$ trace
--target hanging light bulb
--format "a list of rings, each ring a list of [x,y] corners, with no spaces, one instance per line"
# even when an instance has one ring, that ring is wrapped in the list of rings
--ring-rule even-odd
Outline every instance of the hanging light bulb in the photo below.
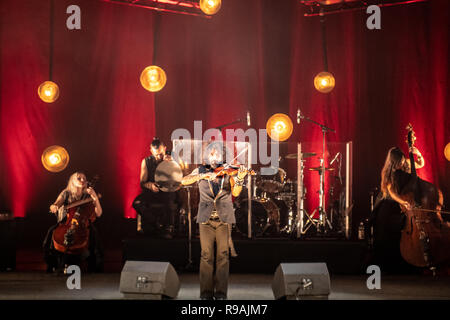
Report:
[[[216,14],[220,9],[221,7],[221,0],[200,0],[199,4],[200,8],[205,14],[210,15]]]
[[[145,68],[141,74],[140,79],[140,81],[143,87],[147,90],[152,92],[156,92],[161,90],[165,85],[167,80],[166,75],[163,69],[157,66],[153,65]]]
[[[444,150],[444,154],[446,159],[449,161],[450,161],[450,141],[446,146]]]
[[[52,103],[58,99],[59,95],[59,88],[57,84],[51,81],[44,81],[38,88],[38,94],[41,100],[47,103]]]
[[[325,93],[331,92],[333,89],[335,85],[335,79],[333,75],[331,73],[327,72],[321,72],[315,76],[314,81],[314,85],[316,89],[320,92]]]
[[[284,141],[288,139],[291,135],[293,131],[293,124],[289,116],[281,113],[278,113],[271,116],[268,120],[266,124],[266,130],[268,134],[272,140],[280,141]]]
[[[65,148],[56,145],[46,148],[42,154],[41,159],[43,165],[48,171],[53,172],[59,172],[65,169],[69,162],[69,155]]]

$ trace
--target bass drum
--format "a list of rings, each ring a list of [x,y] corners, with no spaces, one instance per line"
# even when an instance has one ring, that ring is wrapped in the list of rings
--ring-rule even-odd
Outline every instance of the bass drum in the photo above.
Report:
[[[251,200],[252,216],[252,234],[257,237],[260,237],[266,235],[275,234],[279,232],[280,209],[275,202],[269,199]],[[236,218],[236,225],[237,229],[241,234],[248,235],[248,199],[244,199],[239,202],[235,212]]]

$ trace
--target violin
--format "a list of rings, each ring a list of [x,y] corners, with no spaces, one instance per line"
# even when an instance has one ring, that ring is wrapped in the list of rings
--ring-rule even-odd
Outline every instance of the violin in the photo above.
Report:
[[[217,176],[222,176],[226,175],[233,176],[237,175],[239,171],[239,167],[237,166],[231,165],[226,167],[224,166],[217,167],[214,171],[214,174]],[[256,173],[254,170],[250,169],[251,170],[246,169],[247,174],[252,175],[256,175]]]
[[[210,179],[214,176],[214,177],[218,177],[227,175],[231,177],[231,176],[235,176],[238,174],[239,170],[239,166],[231,165],[227,165],[229,166],[222,166],[215,168],[213,172],[209,172],[201,174],[200,175],[200,179],[205,179],[209,180]],[[251,169],[250,170],[246,169],[247,174],[252,175],[256,175],[255,171]]]
[[[416,139],[410,123],[407,128],[408,132],[407,141],[410,150],[409,155],[411,170],[409,181],[400,192],[400,197],[410,204],[410,209],[402,206],[402,210],[406,217],[406,222],[402,230],[400,245],[401,254],[405,261],[412,265],[419,267],[427,267],[434,272],[437,266],[450,261],[450,254],[448,250],[450,243],[450,227],[439,218],[440,207],[439,196],[440,190],[430,182],[418,178],[416,171],[412,149]]]

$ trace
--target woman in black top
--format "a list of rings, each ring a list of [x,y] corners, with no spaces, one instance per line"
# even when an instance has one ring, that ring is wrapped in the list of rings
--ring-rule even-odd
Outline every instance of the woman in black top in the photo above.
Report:
[[[371,222],[373,226],[373,252],[375,261],[373,263],[379,265],[382,271],[392,272],[399,271],[406,271],[410,268],[401,256],[400,247],[401,230],[403,229],[404,221],[404,216],[400,206],[402,205],[409,209],[411,205],[406,201],[402,200],[399,194],[404,186],[409,182],[411,167],[410,160],[406,158],[402,151],[397,147],[392,147],[388,153],[381,174],[381,181],[380,192],[376,201],[372,215]],[[410,151],[418,157],[415,163],[417,169],[422,168],[425,162],[421,154],[417,148],[413,147]]]

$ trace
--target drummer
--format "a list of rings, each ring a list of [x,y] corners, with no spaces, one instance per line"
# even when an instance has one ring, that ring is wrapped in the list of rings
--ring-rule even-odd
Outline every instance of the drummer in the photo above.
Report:
[[[140,184],[142,192],[133,202],[133,207],[141,217],[141,224],[144,234],[152,236],[162,236],[163,238],[170,239],[174,236],[174,231],[175,217],[179,204],[177,192],[162,192],[155,182],[155,174],[157,166],[163,161],[172,159],[171,155],[167,153],[167,147],[159,138],[155,137],[150,146],[151,155],[143,159],[141,163],[140,178]]]

